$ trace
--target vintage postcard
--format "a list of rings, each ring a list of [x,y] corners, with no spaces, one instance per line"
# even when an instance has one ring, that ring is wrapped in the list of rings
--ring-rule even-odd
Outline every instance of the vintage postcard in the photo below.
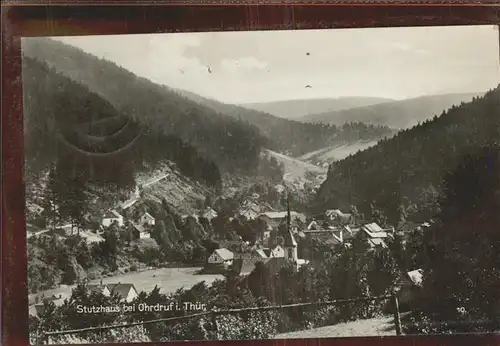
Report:
[[[319,30],[223,32],[22,38],[26,205],[30,334],[31,344],[60,344],[194,340],[277,339],[483,332],[500,331],[500,259],[498,252],[500,217],[500,102],[499,35],[495,26],[458,26]]]

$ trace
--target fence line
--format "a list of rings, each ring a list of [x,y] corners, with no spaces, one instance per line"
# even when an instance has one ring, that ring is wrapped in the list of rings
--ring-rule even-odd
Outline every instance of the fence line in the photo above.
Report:
[[[401,334],[401,325],[398,300],[396,294],[373,297],[345,299],[327,301],[322,301],[269,306],[220,310],[215,309],[205,312],[196,314],[157,319],[139,322],[106,326],[92,327],[78,329],[48,332],[42,332],[42,344],[46,344],[50,336],[82,333],[83,332],[98,331],[102,333],[105,330],[127,328],[142,325],[142,326],[152,324],[164,322],[175,322],[208,316],[210,315],[214,322],[216,317],[222,315],[236,314],[257,311],[267,311],[280,310],[292,308],[299,308],[322,305],[332,305],[345,304],[366,301],[376,301],[392,299],[394,304],[394,318],[397,336]],[[216,329],[218,324],[214,323]]]

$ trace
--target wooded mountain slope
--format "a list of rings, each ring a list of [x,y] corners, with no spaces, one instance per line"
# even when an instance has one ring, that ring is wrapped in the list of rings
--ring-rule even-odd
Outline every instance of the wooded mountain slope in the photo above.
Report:
[[[24,117],[26,172],[28,176],[37,174],[57,165],[60,172],[68,175],[68,179],[74,175],[83,175],[86,180],[103,185],[110,184],[131,188],[135,187],[134,173],[139,170],[150,169],[163,160],[170,160],[176,162],[180,171],[188,176],[212,186],[220,186],[220,171],[215,163],[208,159],[193,147],[174,135],[167,135],[153,126],[127,117],[114,108],[111,104],[83,86],[57,73],[56,70],[34,59],[23,58]]]
[[[268,138],[269,148],[273,150],[294,156],[298,156],[315,150],[322,149],[329,146],[342,145],[367,140],[377,140],[384,137],[393,135],[396,131],[388,127],[368,124],[357,122],[350,122],[341,126],[337,126],[330,124],[321,124],[305,123],[294,120],[285,119],[266,113],[231,104],[225,104],[211,99],[205,98],[193,93],[182,90],[178,90],[180,94],[216,111],[250,124],[258,128],[265,137]]]
[[[347,140],[358,141],[360,133],[370,139],[377,139],[394,134],[391,129],[361,125],[352,132],[332,126],[317,124],[305,124],[295,121],[291,121],[260,112],[207,99],[192,93],[179,91],[153,83],[145,78],[141,78],[111,62],[96,57],[76,48],[51,39],[36,38],[23,40],[23,54],[36,58],[56,68],[58,72],[84,85],[104,98],[123,114],[143,122],[147,121],[152,127],[161,128],[166,134],[174,134],[198,148],[217,161],[230,168],[243,168],[248,170],[256,166],[255,161],[261,146],[274,150],[294,155],[299,155]],[[226,157],[231,157],[231,162],[227,162]],[[224,148],[222,154],[219,148]]]
[[[327,208],[349,208],[354,204],[362,213],[371,213],[376,209],[381,210],[391,221],[396,222],[407,213],[425,219],[435,212],[436,202],[442,192],[442,179],[459,164],[464,155],[474,155],[484,147],[493,146],[498,143],[500,136],[500,89],[496,88],[481,98],[476,98],[471,102],[452,107],[446,112],[410,129],[403,130],[391,139],[380,141],[377,145],[331,165],[327,179],[318,192],[315,209],[320,210]]]
[[[405,100],[381,103],[373,105],[317,114],[310,114],[300,119],[301,121],[310,122],[328,123],[341,125],[347,122],[363,122],[369,124],[383,125],[395,128],[409,128],[429,119],[454,105],[459,105],[463,102],[471,101],[473,97],[481,96],[485,93],[466,93],[464,94],[450,94],[426,96]]]
[[[253,170],[258,160],[261,145],[266,141],[256,128],[232,118],[219,114],[213,110],[183,97],[163,86],[155,84],[144,78],[141,78],[111,62],[96,57],[86,53],[81,50],[50,39],[36,38],[23,40],[23,54],[46,63],[68,78],[87,87],[114,106],[118,112],[166,135],[175,135],[204,153],[208,157],[229,170],[237,169],[246,171]]]
[[[310,114],[314,114],[337,111],[352,108],[373,105],[381,103],[395,101],[391,99],[371,97],[340,97],[338,98],[301,99],[255,103],[249,103],[241,104],[243,107],[271,114],[283,118],[297,120],[300,118]]]

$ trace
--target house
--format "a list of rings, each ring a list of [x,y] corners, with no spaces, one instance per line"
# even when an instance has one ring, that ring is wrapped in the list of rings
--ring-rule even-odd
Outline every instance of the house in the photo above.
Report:
[[[278,245],[272,249],[268,257],[273,258],[284,258],[285,256],[285,249],[280,245]]]
[[[387,229],[382,229],[378,224],[374,223],[370,223],[365,225],[361,227],[361,233],[357,233],[364,236],[369,246],[373,249],[377,247],[387,248],[387,245],[385,241],[389,236],[391,234],[393,234],[393,228]]]
[[[47,298],[43,298],[42,302],[35,304],[35,310],[37,315],[40,316],[45,310],[45,303],[49,303],[51,302],[55,304],[57,306],[62,304],[57,304],[57,301],[61,299],[55,295]]]
[[[337,224],[340,224],[345,225],[350,224],[353,222],[353,218],[352,214],[343,213],[343,212],[338,209],[334,209],[330,210],[326,210],[325,213],[325,221],[329,222],[333,222]]]
[[[312,220],[309,224],[308,223],[307,230],[311,231],[312,230],[321,230],[321,228],[316,220]]]
[[[133,206],[134,205],[138,202],[138,199],[136,198],[132,198],[122,203],[120,207],[122,210],[126,210]]]
[[[417,269],[406,273],[398,280],[397,284],[397,295],[399,302],[401,311],[406,311],[411,310],[411,306],[413,302],[419,295],[422,287],[424,273],[422,269]]]
[[[140,239],[146,239],[151,238],[149,231],[147,231],[143,225],[137,224],[132,222],[132,229],[131,229],[133,236],[131,237],[135,240]]]
[[[154,226],[155,224],[155,218],[147,212],[146,212],[140,217],[139,221],[141,225],[145,225]]]
[[[287,217],[287,211],[282,211],[284,212],[266,212],[259,215],[259,218],[266,222],[269,225],[273,228],[275,228],[282,224],[286,219]],[[302,223],[306,224],[306,218],[303,214],[292,211],[290,213],[291,219],[299,219]]]
[[[44,208],[34,203],[26,202],[26,206],[29,211],[34,214],[39,215],[44,212]]]
[[[375,235],[383,233],[390,234],[394,233],[394,227],[384,228],[384,229],[374,222],[362,226],[362,228],[365,232],[370,233]]]
[[[99,243],[105,240],[103,237],[97,234],[87,231],[80,231],[79,234],[80,237],[84,239],[87,244],[90,244]]]
[[[346,226],[343,227],[343,241],[346,242],[350,241],[355,238],[357,234],[361,231],[361,228],[352,228],[346,225]]]
[[[268,256],[264,250],[265,249],[257,249],[253,251],[251,255],[251,259],[267,259],[268,257]]]
[[[244,217],[248,220],[252,220],[256,219],[259,215],[260,210],[257,206],[251,205],[248,206],[243,208],[239,211],[239,216],[243,216]]]
[[[223,248],[219,248],[221,249],[217,249],[209,256],[208,260],[208,264],[211,265],[223,265],[227,267],[228,266],[232,265],[233,260],[234,256],[233,252],[229,251],[230,250]]]
[[[202,217],[203,217],[209,221],[210,221],[218,216],[217,212],[213,209],[209,207],[209,208],[206,209],[202,215]]]
[[[100,293],[104,295],[105,296],[109,297],[111,294],[110,290],[108,286],[101,283],[102,284],[89,284],[86,286],[90,293]]]
[[[371,224],[367,224],[363,225],[361,229],[366,233],[372,238],[386,238],[388,233],[389,229],[382,229],[378,224],[374,223],[369,223]]]
[[[103,216],[102,223],[101,223],[103,227],[108,227],[115,223],[119,226],[122,227],[124,224],[124,219],[122,215],[113,210],[109,211]]]
[[[309,262],[306,260],[298,258],[298,245],[290,228],[284,233],[284,250],[285,256],[284,258],[294,265],[297,272],[301,266],[306,264]]]
[[[126,284],[119,283],[115,284],[108,284],[106,285],[108,289],[111,294],[116,294],[124,301],[129,303],[138,297],[138,293],[133,284]]]

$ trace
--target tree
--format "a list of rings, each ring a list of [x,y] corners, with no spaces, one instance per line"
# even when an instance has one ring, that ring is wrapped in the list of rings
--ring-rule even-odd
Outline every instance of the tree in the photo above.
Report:
[[[79,229],[84,227],[86,222],[85,219],[89,205],[88,198],[86,194],[86,180],[81,173],[77,173],[72,176],[62,178],[65,186],[60,195],[60,199],[59,212],[62,219],[71,222],[72,233],[75,226]],[[60,175],[65,173],[59,173]]]
[[[376,223],[383,227],[387,226],[388,220],[388,219],[381,210],[377,208],[374,204],[371,204],[370,207],[370,211],[371,221]]]
[[[49,171],[47,184],[43,195],[42,206],[44,209],[42,215],[50,222],[48,222],[52,227],[53,231],[61,218],[59,206],[63,204],[62,197],[62,193],[64,186],[58,178],[55,165],[53,165]]]
[[[456,307],[464,308],[469,319],[485,319],[496,321],[500,308],[500,293],[497,288],[500,284],[500,255],[497,250],[500,243],[500,153],[498,147],[489,147],[472,154],[464,156],[459,166],[444,178],[444,196],[440,203],[441,212],[436,223],[426,234],[424,241],[426,252],[424,267],[424,300],[422,305],[427,317],[433,320],[456,320],[462,318]],[[474,331],[473,327],[467,327],[466,331]],[[496,330],[499,324],[491,327]],[[448,328],[445,324],[444,329]]]

